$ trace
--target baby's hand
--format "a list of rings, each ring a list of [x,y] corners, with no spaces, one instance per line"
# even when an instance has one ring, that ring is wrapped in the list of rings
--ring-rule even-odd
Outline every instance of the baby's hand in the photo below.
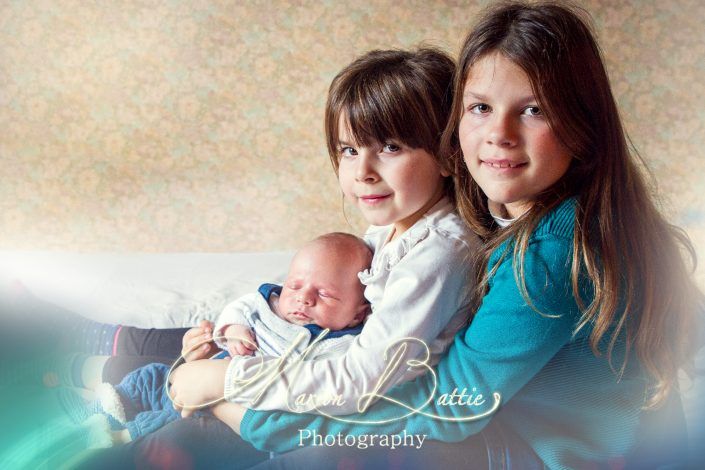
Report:
[[[198,327],[190,328],[184,335],[182,341],[182,355],[186,361],[192,361],[207,358],[214,354],[218,349],[216,345],[212,342],[213,323],[206,320],[202,320]],[[199,346],[192,350],[194,346],[205,341],[210,341]]]
[[[257,348],[255,336],[250,328],[242,325],[230,325],[223,330],[224,341],[227,345],[228,352],[232,356],[240,355],[247,356],[253,355]]]

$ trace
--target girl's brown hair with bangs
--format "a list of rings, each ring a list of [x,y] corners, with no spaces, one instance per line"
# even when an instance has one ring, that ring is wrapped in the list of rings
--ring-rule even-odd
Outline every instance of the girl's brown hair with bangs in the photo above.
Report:
[[[440,154],[440,140],[447,122],[452,102],[452,82],[455,66],[451,58],[445,53],[437,49],[425,47],[417,50],[375,50],[362,55],[340,71],[330,85],[325,110],[325,130],[328,150],[331,162],[337,175],[340,155],[339,126],[342,121],[358,145],[369,145],[374,142],[381,143],[393,141],[415,148],[422,148],[434,157],[442,169],[450,171],[449,161]],[[453,201],[454,193],[452,177],[445,179],[445,194]]]
[[[644,369],[654,379],[648,406],[654,406],[662,402],[676,382],[678,369],[688,364],[696,348],[695,314],[702,304],[702,295],[695,285],[684,255],[695,261],[694,249],[683,231],[667,222],[657,209],[646,181],[644,162],[628,144],[599,48],[589,25],[589,14],[576,7],[553,3],[504,3],[488,9],[466,38],[460,55],[451,115],[441,143],[452,162],[458,209],[462,217],[487,242],[481,259],[485,267],[491,253],[509,238],[515,240],[513,253],[516,281],[530,304],[523,276],[523,261],[531,235],[541,218],[567,198],[575,197],[576,203],[572,272],[573,294],[584,313],[576,329],[591,327],[590,342],[595,354],[605,353],[614,368],[613,356],[620,356],[619,373],[624,371],[631,352],[635,353]],[[463,90],[474,63],[491,53],[500,53],[523,69],[529,78],[536,98],[554,133],[572,155],[570,167],[560,180],[537,196],[531,209],[507,228],[499,230],[490,213],[486,196],[468,172],[459,148],[457,129],[463,113],[462,101]],[[480,278],[476,298],[481,298],[493,273],[478,268]],[[581,296],[579,278],[587,275],[593,287],[588,299]]]

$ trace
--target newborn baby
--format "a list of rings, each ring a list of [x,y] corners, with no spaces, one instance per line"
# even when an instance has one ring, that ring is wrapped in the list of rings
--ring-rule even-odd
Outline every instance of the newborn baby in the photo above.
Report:
[[[204,346],[203,330],[213,330],[215,342],[224,350],[213,359],[221,359],[229,356],[259,354],[278,357],[288,350],[292,358],[301,355],[324,330],[331,330],[307,352],[306,360],[342,354],[347,350],[355,335],[361,331],[363,321],[370,312],[370,307],[363,294],[364,288],[356,274],[370,267],[372,252],[362,239],[349,234],[336,232],[323,235],[304,245],[294,256],[283,286],[263,284],[256,293],[248,294],[227,305],[218,318],[214,329],[207,324],[189,330],[184,337],[185,359],[189,359],[188,352]],[[98,400],[90,405],[91,412],[107,417],[106,430],[112,443],[126,442],[154,431],[181,416],[175,411],[165,386],[170,367],[155,363],[140,368],[130,373],[116,386],[104,382],[96,390]]]

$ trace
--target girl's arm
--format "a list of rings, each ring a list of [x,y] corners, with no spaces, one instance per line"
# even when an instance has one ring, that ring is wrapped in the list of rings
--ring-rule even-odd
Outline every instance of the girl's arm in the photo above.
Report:
[[[358,401],[364,394],[374,390],[389,364],[384,355],[388,345],[404,338],[412,337],[430,345],[440,334],[455,315],[468,316],[467,291],[472,278],[468,259],[470,252],[466,241],[431,231],[427,238],[417,244],[391,268],[384,290],[383,300],[376,305],[360,335],[356,337],[345,354],[337,357],[300,362],[293,368],[276,374],[259,401],[252,403],[266,380],[257,380],[257,386],[246,389],[236,389],[234,377],[251,377],[260,370],[267,370],[278,363],[279,359],[268,359],[262,366],[260,358],[233,358],[225,382],[226,399],[252,408],[309,411],[313,409],[308,398],[314,394],[324,399],[331,398],[330,404],[318,403],[318,409],[333,415],[348,414],[358,411]],[[378,392],[383,393],[401,380],[407,372],[403,364],[395,368]],[[426,352],[420,341],[410,341],[405,356],[406,360],[424,357]]]
[[[447,354],[437,366],[437,390],[433,396],[434,376],[429,374],[396,387],[386,395],[415,408],[432,398],[422,412],[444,417],[440,419],[416,414],[401,419],[409,411],[385,400],[379,401],[364,413],[339,418],[369,422],[389,420],[386,424],[352,424],[311,414],[247,411],[241,424],[241,435],[257,448],[283,452],[299,447],[300,430],[316,431],[320,435],[354,434],[425,434],[431,440],[458,441],[482,429],[489,419],[455,422],[451,420],[486,412],[492,405],[492,393],[499,392],[503,406],[570,340],[579,311],[572,295],[570,280],[570,266],[572,242],[568,239],[549,236],[532,242],[526,254],[525,263],[526,286],[535,307],[545,313],[561,316],[553,318],[538,313],[527,305],[516,284],[511,259],[505,259],[496,272],[481,306],[469,327],[457,335]],[[486,400],[482,406],[463,406],[438,403],[437,399],[443,394],[460,393],[464,387],[469,392],[474,387]]]
[[[210,408],[212,414],[221,421],[227,425],[235,432],[240,435],[240,424],[247,409],[237,404],[225,402],[221,402]]]

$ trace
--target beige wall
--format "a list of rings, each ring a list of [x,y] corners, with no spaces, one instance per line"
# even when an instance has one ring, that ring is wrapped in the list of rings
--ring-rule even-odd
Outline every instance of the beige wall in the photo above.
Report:
[[[340,195],[328,163],[322,135],[322,112],[327,86],[333,75],[356,55],[371,48],[406,47],[426,41],[456,53],[463,35],[482,2],[370,2],[301,2],[137,1],[0,1],[0,249],[44,249],[98,251],[248,251],[292,248],[319,233],[336,229],[359,230],[363,225],[351,208],[346,209],[352,228],[344,220]],[[705,241],[705,170],[705,38],[703,1],[589,2],[585,6],[593,15],[630,136],[652,168],[672,220],[684,226],[701,248]]]

